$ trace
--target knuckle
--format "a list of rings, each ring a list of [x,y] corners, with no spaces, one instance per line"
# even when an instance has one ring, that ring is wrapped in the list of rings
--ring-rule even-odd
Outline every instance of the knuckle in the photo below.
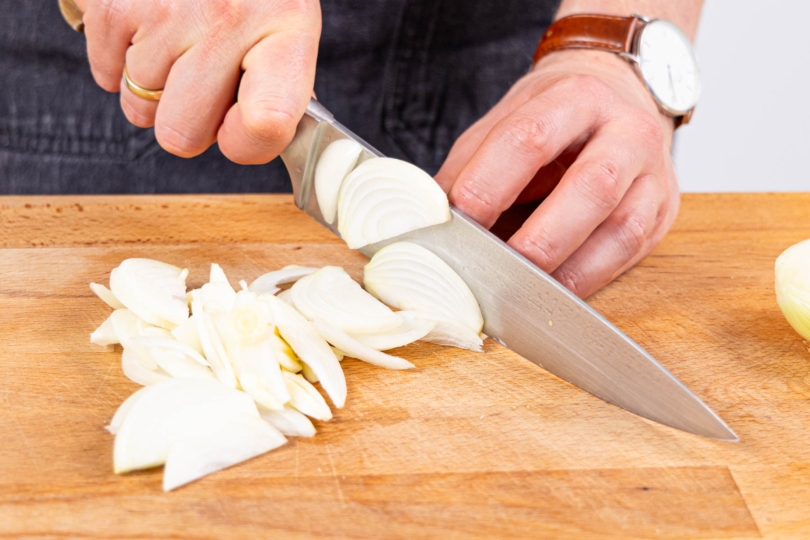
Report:
[[[546,236],[539,235],[529,237],[525,237],[519,240],[513,247],[519,252],[534,262],[538,267],[547,272],[551,272],[558,266],[559,260],[558,249]]]
[[[99,0],[97,4],[98,15],[100,16],[100,24],[109,29],[115,30],[123,27],[127,18],[128,12],[128,4],[127,0]]]
[[[499,211],[491,194],[486,191],[486,189],[482,190],[472,182],[466,181],[462,181],[452,194],[453,203],[466,212],[478,222],[487,222],[497,216]]]
[[[582,272],[575,267],[567,265],[555,272],[555,277],[560,284],[579,297],[583,297],[586,285],[586,280]]]
[[[293,138],[297,124],[296,116],[286,109],[259,102],[246,107],[243,114],[244,127],[250,137],[263,141],[272,142],[287,143]]]
[[[245,8],[243,0],[207,0],[206,6],[210,20],[215,21],[217,26],[227,28],[233,28],[244,22]]]
[[[548,142],[553,139],[554,130],[547,119],[538,117],[532,117],[524,115],[511,119],[504,135],[505,141],[513,147],[521,151],[534,153],[539,152],[548,147]]]
[[[646,147],[653,150],[657,150],[663,147],[664,137],[664,131],[660,124],[653,114],[646,111],[641,111],[633,120],[635,131],[639,138]]]
[[[615,208],[623,196],[620,168],[616,163],[609,158],[585,163],[579,174],[575,176],[575,185],[579,192],[586,196],[599,210],[609,210]]]
[[[646,243],[651,227],[648,219],[643,213],[636,210],[630,210],[617,216],[615,220],[615,224],[619,234],[618,240],[626,255],[631,256],[640,252]]]
[[[175,155],[182,157],[189,157],[194,156],[202,152],[205,148],[198,139],[192,135],[170,125],[165,123],[159,123],[155,129],[155,135],[160,145],[167,151]]]

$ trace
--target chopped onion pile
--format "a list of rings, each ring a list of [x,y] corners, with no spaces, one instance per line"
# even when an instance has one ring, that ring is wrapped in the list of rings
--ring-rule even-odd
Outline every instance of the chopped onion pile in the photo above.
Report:
[[[418,275],[441,300],[464,302],[458,308],[441,310],[422,299],[425,309],[409,304],[408,311],[395,312],[366,291],[341,268],[332,266],[320,268],[289,267],[266,274],[248,286],[243,280],[236,292],[221,267],[213,263],[208,283],[187,293],[185,283],[188,271],[151,259],[127,259],[110,274],[111,289],[92,283],[90,289],[115,310],[91,335],[91,343],[106,347],[121,344],[123,374],[144,387],[128,398],[119,408],[108,427],[115,439],[114,470],[118,473],[164,465],[164,487],[167,491],[285,444],[287,436],[313,437],[316,428],[309,418],[326,421],[332,418],[331,407],[313,384],[320,384],[334,407],[343,407],[348,391],[341,364],[344,354],[374,365],[397,370],[415,367],[410,361],[382,352],[421,340],[446,343],[480,351],[481,340],[469,325],[480,318],[480,310],[444,267]],[[396,287],[389,284],[374,295],[397,299]],[[403,265],[388,255],[379,275]],[[293,287],[274,296],[280,284],[293,282]],[[462,311],[474,305],[475,317]],[[403,264],[414,267],[412,256]],[[431,258],[421,264],[436,264]]]

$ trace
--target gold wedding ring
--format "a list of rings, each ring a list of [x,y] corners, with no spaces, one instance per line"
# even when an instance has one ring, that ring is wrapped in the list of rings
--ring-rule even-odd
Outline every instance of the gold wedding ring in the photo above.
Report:
[[[155,90],[143,88],[132,81],[129,76],[126,66],[124,66],[124,80],[127,87],[134,95],[143,99],[153,101],[159,101],[161,98],[163,93],[163,89]]]

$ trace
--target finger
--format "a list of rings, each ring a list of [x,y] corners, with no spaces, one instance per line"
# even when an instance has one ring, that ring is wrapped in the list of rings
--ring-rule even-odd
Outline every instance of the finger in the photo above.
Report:
[[[126,69],[131,81],[142,88],[156,90],[164,89],[172,67],[183,51],[174,51],[172,45],[160,36],[151,36],[129,47],[126,52],[125,61]],[[137,96],[128,89],[123,79],[122,73],[120,104],[128,120],[136,126],[146,128],[154,125],[159,102],[147,100]]]
[[[654,118],[648,122],[653,134],[637,127],[644,117],[628,118],[614,120],[602,126],[583,148],[576,161],[566,172],[557,186],[510,240],[509,244],[545,271],[551,273],[579,247],[588,237],[616,208],[635,178],[659,164],[662,145],[661,130]]]
[[[578,79],[570,79],[553,86],[521,106],[493,127],[460,173],[449,194],[450,201],[483,226],[490,227],[501,213],[511,205],[541,167],[552,161],[565,149],[594,130],[604,121],[601,103],[586,92]]]
[[[227,158],[241,164],[259,164],[268,162],[280,154],[293,138],[297,124],[305,111],[313,91],[319,32],[318,27],[314,29],[283,31],[266,37],[250,50],[243,61],[242,68],[245,72],[239,85],[238,100],[227,113],[218,133],[219,148]]]
[[[574,293],[583,298],[593,293],[620,275],[649,253],[660,239],[659,231],[666,232],[668,227],[662,227],[670,207],[669,188],[666,181],[654,175],[646,175],[635,180],[622,201],[616,209],[570,257],[555,270],[552,276]]]
[[[155,135],[160,145],[170,153],[183,157],[191,157],[201,154],[216,141],[217,133],[228,109],[233,103],[240,74],[240,65],[243,51],[217,46],[209,41],[203,41],[193,46],[173,64],[166,80],[165,87],[155,117]]]
[[[84,33],[87,41],[87,51],[92,73],[97,84],[109,92],[118,92],[121,84],[126,52],[137,29],[136,22],[131,14],[131,2],[127,0],[89,1],[83,19],[85,27]]]

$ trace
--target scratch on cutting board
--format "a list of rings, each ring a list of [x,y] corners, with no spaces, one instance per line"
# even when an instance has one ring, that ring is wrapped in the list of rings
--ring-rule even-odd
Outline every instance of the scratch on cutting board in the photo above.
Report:
[[[341,506],[345,505],[342,489],[333,460],[329,444],[326,447],[327,454],[329,459],[333,477],[335,481]]]
[[[97,397],[100,391],[105,384],[114,366],[117,365],[117,359],[113,357],[105,374],[103,379],[102,379],[101,383],[94,394],[93,393],[93,398],[99,399]]]

